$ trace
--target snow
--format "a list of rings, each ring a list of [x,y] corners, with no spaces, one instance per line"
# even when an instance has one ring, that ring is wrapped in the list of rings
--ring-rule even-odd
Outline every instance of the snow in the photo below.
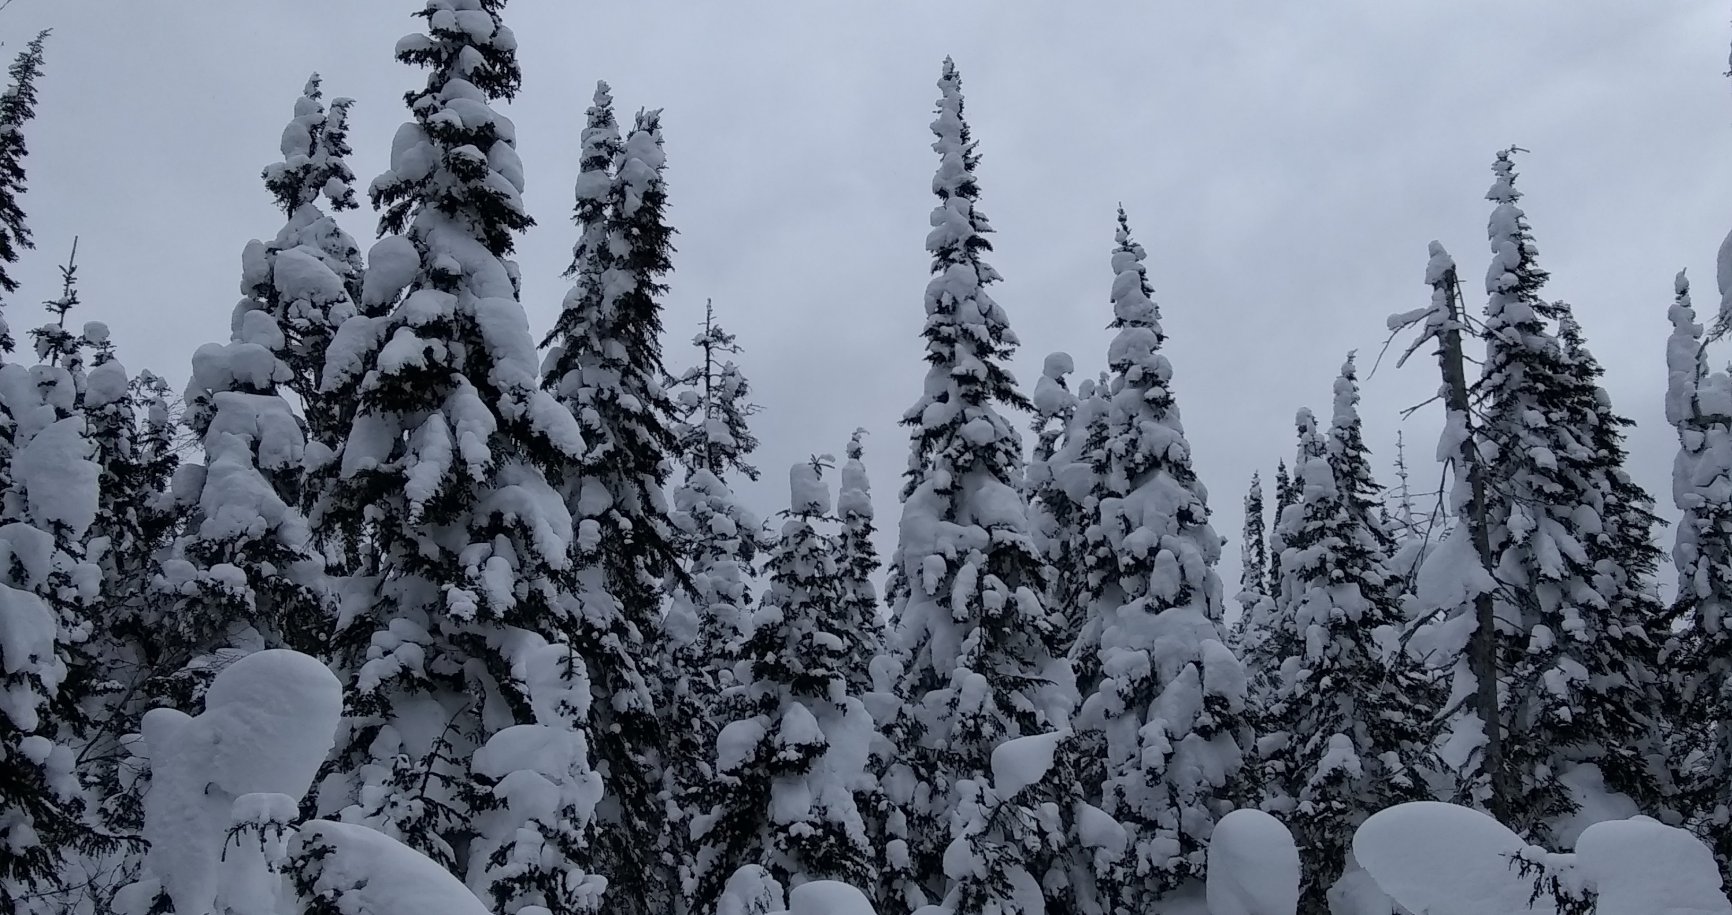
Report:
[[[32,518],[40,524],[64,526],[74,537],[80,537],[94,523],[98,507],[98,467],[91,459],[92,447],[86,436],[85,419],[80,415],[57,420],[32,436],[12,459],[12,472],[15,482],[21,485],[28,501]]]
[[[838,881],[818,880],[796,886],[789,894],[788,915],[876,915],[876,911],[867,898],[858,888]]]
[[[993,750],[991,756],[994,789],[1000,798],[1010,799],[1028,787],[1044,780],[1052,767],[1056,750],[1066,734],[1061,731],[1020,737],[1005,741]]]
[[[1300,862],[1292,835],[1278,819],[1259,810],[1239,809],[1226,814],[1215,825],[1209,848],[1206,884],[1209,915],[1294,915],[1299,900]]]
[[[457,879],[428,857],[366,826],[315,819],[303,825],[290,844],[290,854],[310,876],[312,896],[328,903],[334,911],[355,915],[491,915],[487,908]]]
[[[1684,830],[1662,824],[1648,817],[1635,817],[1598,823],[1583,832],[1576,846],[1576,868],[1588,878],[1598,893],[1595,915],[1732,915],[1732,906],[1722,889],[1720,871],[1710,850],[1701,841]]]
[[[1381,889],[1407,909],[1429,915],[1481,915],[1528,912],[1533,880],[1519,875],[1513,863],[1526,852],[1527,845],[1511,831],[1486,814],[1468,808],[1439,802],[1412,802],[1389,808],[1372,815],[1360,827],[1353,840],[1353,855]],[[1543,896],[1531,910],[1539,914],[1554,911],[1549,896]]]
[[[151,779],[144,799],[145,837],[151,844],[145,863],[182,912],[211,912],[228,894],[243,893],[253,881],[242,860],[225,861],[223,854],[228,829],[235,820],[237,801],[243,818],[256,815],[262,806],[281,812],[282,801],[265,801],[256,795],[284,795],[297,800],[306,793],[332,746],[342,708],[342,687],[330,671],[312,657],[277,648],[241,657],[217,674],[206,692],[204,712],[194,718],[169,708],[157,708],[144,715],[141,754],[150,760]]]

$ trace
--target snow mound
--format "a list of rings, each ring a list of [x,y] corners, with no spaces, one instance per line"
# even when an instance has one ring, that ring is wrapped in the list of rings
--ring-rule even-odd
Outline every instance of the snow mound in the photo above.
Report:
[[[1255,809],[1238,809],[1222,817],[1215,826],[1208,852],[1206,890],[1209,915],[1293,915],[1297,908],[1299,895],[1300,863],[1294,839],[1285,825],[1271,815]]]
[[[836,881],[820,880],[807,883],[794,888],[789,895],[789,915],[876,915],[875,909],[860,890],[848,884]]]
[[[487,908],[460,881],[431,859],[393,839],[367,827],[316,819],[305,824],[291,843],[290,854],[298,863],[311,896],[330,904],[330,910],[359,915],[490,915]]]
[[[1596,915],[1732,915],[1732,905],[1721,888],[1721,877],[1711,851],[1699,840],[1685,831],[1642,816],[1628,819],[1603,822],[1588,827],[1577,840],[1576,867],[1598,890]]]
[[[1064,732],[1051,732],[1011,739],[994,748],[991,757],[994,789],[1000,798],[1010,798],[1044,779],[1052,766],[1057,746],[1064,736]]]
[[[1554,911],[1552,900],[1545,895],[1528,905],[1535,887],[1532,879],[1519,875],[1517,861],[1527,850],[1526,844],[1514,833],[1488,815],[1468,808],[1440,802],[1413,802],[1390,807],[1367,818],[1353,838],[1353,855],[1382,891],[1409,910],[1434,915],[1481,915]]]

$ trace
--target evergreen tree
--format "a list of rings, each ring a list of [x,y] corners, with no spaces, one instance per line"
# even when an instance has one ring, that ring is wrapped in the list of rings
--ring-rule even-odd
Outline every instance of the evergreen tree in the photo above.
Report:
[[[1278,539],[1282,519],[1288,508],[1296,503],[1298,494],[1293,480],[1289,473],[1284,459],[1278,462],[1275,480],[1275,489],[1276,497],[1271,519],[1270,531],[1271,535],[1267,550],[1268,562],[1266,575],[1267,593],[1274,594],[1277,589],[1280,576],[1280,559],[1281,549]]]
[[[370,251],[363,296],[369,307],[339,327],[322,388],[354,383],[360,399],[325,517],[371,546],[359,571],[345,582],[337,663],[346,676],[346,723],[316,807],[399,838],[465,880],[497,913],[587,911],[597,903],[587,844],[600,785],[589,764],[589,654],[573,559],[576,525],[546,474],[587,454],[572,414],[538,385],[534,352],[509,255],[516,232],[533,223],[523,208],[513,126],[489,104],[513,96],[519,85],[515,37],[499,19],[499,0],[431,0],[422,13],[427,30],[398,42],[397,58],[430,70],[426,87],[406,96],[412,119],[398,131],[390,169],[370,187],[384,236]]]
[[[759,472],[746,460],[758,444],[747,427],[747,418],[757,412],[746,378],[728,357],[739,352],[735,338],[714,321],[713,311],[706,309],[705,329],[692,341],[702,354],[701,363],[674,380],[680,417],[675,430],[686,479],[674,490],[671,521],[686,559],[685,584],[670,577],[671,600],[665,623],[666,683],[671,685],[664,716],[669,752],[672,800],[668,807],[670,840],[677,860],[690,860],[693,854],[690,819],[703,811],[695,793],[714,779],[715,717],[721,689],[733,683],[725,652],[738,641],[753,607],[751,580],[756,568],[760,522],[739,502],[726,480],[734,474],[756,480]]]
[[[1262,485],[1258,474],[1254,473],[1244,503],[1244,517],[1241,550],[1241,587],[1236,599],[1241,605],[1240,629],[1252,618],[1256,607],[1271,593],[1268,578],[1268,559]]]
[[[84,539],[98,512],[98,472],[83,415],[77,410],[75,377],[62,365],[25,366],[7,358],[0,366],[0,600],[0,680],[8,700],[0,706],[0,910],[20,911],[25,898],[56,889],[68,852],[92,850],[94,835],[83,822],[86,798],[73,766],[89,735],[83,704],[93,689],[89,649],[100,591],[100,570],[85,558]],[[0,342],[0,351],[10,356],[10,340]]]
[[[1683,789],[1691,823],[1711,845],[1724,871],[1732,864],[1732,710],[1722,687],[1732,673],[1732,487],[1732,375],[1707,370],[1702,324],[1697,323],[1686,275],[1680,271],[1675,282],[1675,299],[1667,314],[1673,328],[1666,349],[1668,373],[1666,417],[1678,432],[1680,447],[1673,466],[1674,503],[1681,513],[1672,554],[1679,581],[1675,610],[1684,625],[1667,647],[1667,664],[1676,671],[1676,686],[1668,692],[1668,716],[1674,725],[1675,759],[1699,758],[1701,762],[1688,770]]]
[[[1327,892],[1341,874],[1354,832],[1369,814],[1394,804],[1430,797],[1424,776],[1429,750],[1429,683],[1405,654],[1383,648],[1401,631],[1400,580],[1390,569],[1390,545],[1376,518],[1381,489],[1372,479],[1356,406],[1360,396],[1351,355],[1335,384],[1333,421],[1325,434],[1307,409],[1299,412],[1300,451],[1295,467],[1299,503],[1283,519],[1284,563],[1274,624],[1298,653],[1283,659],[1262,742],[1269,748],[1271,783],[1266,792],[1276,807],[1284,807],[1305,861],[1302,912],[1328,915]]]
[[[1131,238],[1127,217],[1121,208],[1112,263],[1113,340],[1109,347],[1111,415],[1098,513],[1091,521],[1090,562],[1111,561],[1092,612],[1099,629],[1072,652],[1092,651],[1099,660],[1100,680],[1087,685],[1078,726],[1100,732],[1105,748],[1096,794],[1098,806],[1125,828],[1129,839],[1122,855],[1102,869],[1106,912],[1131,913],[1201,873],[1212,823],[1232,807],[1246,744],[1245,673],[1223,642],[1221,585],[1213,570],[1222,543],[1208,523],[1207,493],[1195,474],[1171,386],[1172,365],[1160,351],[1165,337],[1146,274],[1144,249]]]
[[[872,663],[883,652],[885,631],[872,578],[881,565],[873,540],[875,531],[869,479],[863,460],[864,429],[856,429],[846,449],[846,461],[841,470],[836,512],[841,528],[837,541],[836,563],[842,590],[840,614],[848,654],[842,669],[850,695],[863,696],[873,689]]]
[[[941,159],[932,187],[938,199],[927,240],[934,274],[925,294],[927,378],[924,393],[902,419],[913,431],[898,551],[897,655],[906,659],[899,690],[907,712],[896,722],[899,760],[890,773],[887,795],[906,817],[886,852],[901,875],[888,908],[944,899],[952,911],[1021,910],[1028,901],[1009,898],[1008,884],[1028,874],[1030,862],[1019,860],[1014,837],[1002,841],[1004,852],[965,874],[945,866],[946,849],[968,824],[952,818],[963,798],[974,796],[989,779],[992,752],[1006,740],[1062,727],[1070,697],[1056,694],[1053,643],[1055,622],[1043,605],[1041,559],[1032,542],[1024,499],[1020,437],[1000,410],[1029,408],[1005,364],[1017,342],[1004,313],[986,291],[1000,276],[983,258],[990,250],[990,224],[978,208],[977,153],[964,117],[960,78],[949,59],[943,65],[933,147]]]
[[[825,465],[816,458],[791,470],[791,504],[777,545],[769,560],[771,586],[729,653],[735,664],[734,681],[722,697],[713,782],[699,793],[710,809],[693,824],[699,850],[690,865],[691,912],[714,912],[729,877],[743,865],[759,864],[787,888],[825,878],[867,887],[872,854],[854,797],[861,788],[873,729],[872,718],[848,686],[846,671],[852,648],[836,545],[815,526],[828,517],[830,497],[821,476]]]
[[[1649,775],[1637,775],[1646,758],[1661,759],[1652,720],[1655,652],[1648,621],[1658,610],[1640,586],[1642,568],[1653,563],[1642,514],[1647,500],[1622,471],[1621,429],[1628,423],[1613,414],[1580,343],[1561,340],[1552,327],[1568,328],[1570,312],[1560,303],[1546,303],[1539,294],[1548,274],[1535,261],[1537,252],[1514,185],[1515,170],[1507,151],[1498,154],[1488,198],[1496,204],[1488,230],[1494,257],[1487,276],[1487,356],[1479,386],[1486,435],[1496,447],[1493,491],[1487,510],[1500,619],[1512,628],[1500,641],[1507,705],[1501,717],[1507,733],[1523,735],[1506,749],[1510,825],[1535,841],[1549,840],[1553,823],[1578,807],[1562,777],[1572,765],[1595,762],[1645,797],[1656,797],[1661,789]]]
[[[0,95],[0,293],[17,292],[18,283],[10,271],[23,251],[34,248],[31,232],[26,224],[21,199],[25,191],[26,172],[23,164],[28,153],[22,129],[34,118],[37,99],[36,81],[40,76],[44,62],[43,47],[49,33],[45,30],[36,35],[16,57],[9,69],[10,84]],[[0,321],[0,349],[10,354],[15,342],[4,322]]]
[[[679,553],[664,493],[677,447],[674,404],[666,393],[660,345],[662,278],[671,268],[672,230],[663,220],[667,202],[659,112],[641,112],[624,144],[617,143],[607,85],[599,84],[585,132],[576,210],[581,232],[574,259],[574,284],[548,337],[541,384],[575,415],[589,450],[563,465],[555,482],[578,527],[578,572],[586,605],[578,644],[592,670],[597,760],[608,790],[598,837],[597,867],[613,881],[608,906],[612,912],[664,911],[672,903],[673,881],[661,847],[665,840],[663,789],[666,743],[658,711],[657,669],[671,664],[662,632],[662,585],[670,575],[678,576]]]

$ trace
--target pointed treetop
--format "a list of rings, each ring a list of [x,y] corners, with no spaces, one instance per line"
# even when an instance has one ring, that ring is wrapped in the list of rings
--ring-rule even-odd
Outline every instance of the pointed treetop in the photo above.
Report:
[[[1156,348],[1166,339],[1159,323],[1159,310],[1152,298],[1153,290],[1147,279],[1146,250],[1132,239],[1127,215],[1122,205],[1117,214],[1118,226],[1115,237],[1116,245],[1112,254],[1112,268],[1115,275],[1111,293],[1114,317],[1110,326],[1115,328],[1140,327],[1153,330]]]
[[[1518,147],[1512,146],[1498,152],[1492,167],[1495,176],[1493,184],[1486,194],[1486,199],[1502,204],[1506,203],[1513,204],[1523,195],[1514,186],[1517,174],[1513,160],[1513,153],[1527,151]]]
[[[345,158],[352,152],[347,139],[347,114],[354,100],[346,98],[334,99],[328,112],[322,102],[322,80],[315,72],[308,80],[294,106],[292,119],[283,132],[279,149],[284,159],[267,167],[262,174],[266,187],[276,198],[277,205],[286,214],[292,214],[301,207],[316,202],[322,194],[336,210],[355,209],[358,205],[353,185],[355,177]]]
[[[1668,309],[1668,316],[1672,329],[1666,348],[1668,380],[1665,408],[1667,421],[1674,426],[1680,426],[1694,417],[1696,411],[1695,404],[1699,386],[1706,373],[1701,342],[1704,328],[1697,322],[1691,299],[1689,282],[1683,270],[1675,278],[1675,300]]]
[[[414,15],[427,20],[427,33],[406,36],[397,43],[396,56],[400,62],[431,68],[428,89],[408,94],[407,98],[414,109],[437,99],[447,85],[460,80],[479,90],[486,100],[513,98],[521,85],[521,74],[516,57],[517,43],[513,32],[500,21],[499,14],[505,0],[428,0],[424,9]]]
[[[1338,431],[1347,429],[1358,424],[1360,419],[1357,413],[1356,406],[1360,399],[1357,382],[1354,351],[1349,351],[1333,387],[1333,408],[1332,427]]]
[[[864,427],[859,427],[852,434],[845,453],[848,460],[860,460],[863,455],[863,439],[868,433]]]

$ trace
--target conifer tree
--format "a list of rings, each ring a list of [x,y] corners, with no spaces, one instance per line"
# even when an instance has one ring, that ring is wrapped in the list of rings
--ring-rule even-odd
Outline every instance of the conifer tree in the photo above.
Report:
[[[1674,462],[1674,503],[1680,511],[1672,554],[1678,577],[1678,596],[1674,611],[1682,620],[1681,632],[1667,645],[1667,664],[1676,670],[1675,685],[1668,693],[1668,716],[1674,724],[1675,759],[1700,758],[1681,786],[1691,823],[1709,843],[1724,871],[1732,859],[1732,713],[1721,685],[1732,675],[1732,537],[1732,375],[1707,370],[1702,324],[1697,322],[1686,275],[1680,271],[1675,281],[1675,300],[1667,312],[1672,328],[1666,351],[1668,374],[1666,417],[1678,432],[1680,448]]]
[[[692,340],[701,353],[701,362],[674,380],[680,419],[675,428],[680,462],[685,466],[685,478],[674,492],[670,519],[686,559],[683,582],[670,575],[671,600],[666,618],[665,679],[671,691],[663,713],[669,746],[671,802],[668,806],[670,840],[677,860],[689,860],[693,854],[690,818],[703,812],[695,793],[714,779],[715,715],[721,690],[734,682],[725,654],[737,643],[754,606],[751,585],[759,550],[759,521],[741,503],[726,480],[736,475],[754,481],[759,473],[747,460],[757,443],[746,422],[758,410],[745,377],[729,357],[740,352],[734,337],[721,327],[708,307],[704,330]]]
[[[1648,540],[1647,499],[1622,471],[1621,429],[1629,423],[1611,412],[1594,364],[1579,341],[1559,339],[1573,334],[1568,307],[1539,297],[1547,275],[1535,260],[1537,252],[1514,185],[1515,169],[1507,150],[1497,156],[1489,198],[1496,204],[1488,230],[1494,257],[1487,276],[1487,358],[1479,385],[1486,435],[1496,446],[1495,484],[1487,511],[1501,619],[1514,624],[1501,646],[1508,704],[1502,716],[1506,733],[1523,735],[1506,746],[1510,826],[1539,842],[1548,838],[1555,820],[1577,809],[1561,776],[1576,763],[1600,764],[1608,778],[1648,799],[1662,791],[1642,760],[1661,758],[1654,721],[1656,647],[1649,634],[1657,607],[1640,585],[1643,567],[1654,562]]]
[[[1262,486],[1260,476],[1254,472],[1244,503],[1244,517],[1241,550],[1241,572],[1240,593],[1236,598],[1241,605],[1241,627],[1253,616],[1254,608],[1265,599],[1269,593],[1267,543]]]
[[[1300,501],[1283,519],[1284,559],[1274,626],[1282,632],[1279,642],[1297,652],[1282,660],[1272,702],[1264,721],[1272,784],[1264,792],[1290,811],[1287,819],[1303,851],[1302,912],[1328,915],[1327,892],[1340,875],[1355,831],[1364,818],[1387,806],[1428,797],[1429,724],[1435,710],[1427,706],[1429,683],[1406,654],[1381,647],[1401,629],[1400,579],[1390,568],[1391,548],[1377,518],[1381,489],[1372,479],[1356,406],[1360,396],[1351,355],[1335,384],[1333,420],[1324,433],[1308,409],[1298,413],[1300,447],[1294,482]]]
[[[495,911],[585,912],[598,902],[587,845],[600,786],[589,760],[589,677],[572,555],[577,537],[571,516],[546,474],[587,454],[571,413],[539,387],[534,352],[509,256],[516,233],[533,223],[523,208],[513,126],[489,104],[513,96],[519,87],[515,36],[499,19],[499,0],[431,0],[420,14],[427,30],[398,42],[397,59],[430,70],[426,86],[406,97],[412,119],[398,130],[390,169],[370,186],[384,236],[371,250],[363,291],[366,308],[339,327],[322,388],[354,384],[360,398],[326,516],[372,546],[361,569],[345,582],[337,662],[346,676],[346,723],[316,807],[399,838],[462,878]]]
[[[0,293],[16,293],[19,284],[10,271],[23,251],[35,247],[20,200],[24,193],[26,175],[24,164],[27,152],[23,129],[34,118],[37,99],[36,80],[40,77],[44,62],[43,47],[49,33],[45,30],[34,37],[16,57],[9,69],[10,84],[0,95]],[[0,321],[0,349],[10,354],[15,342],[4,322]]]
[[[829,879],[867,887],[872,854],[854,797],[862,785],[873,728],[871,717],[846,682],[851,644],[836,544],[816,527],[829,516],[830,499],[820,458],[791,470],[791,506],[768,564],[771,585],[730,651],[735,681],[722,695],[713,782],[699,793],[710,809],[693,824],[698,849],[686,880],[692,891],[691,912],[714,912],[729,877],[744,865],[758,864],[789,889],[814,880]]]
[[[1297,501],[1297,491],[1284,459],[1278,463],[1275,479],[1275,491],[1276,497],[1269,525],[1270,537],[1267,550],[1268,562],[1266,576],[1268,593],[1273,594],[1277,590],[1280,573],[1280,555],[1281,551],[1278,540],[1281,521],[1287,509]]]
[[[1029,408],[1005,364],[1017,343],[1005,314],[986,291],[1000,276],[985,260],[991,225],[978,209],[977,153],[964,116],[960,77],[949,59],[943,65],[933,147],[941,159],[932,187],[938,199],[927,240],[934,275],[925,292],[927,378],[924,393],[902,419],[913,431],[897,557],[903,589],[897,593],[897,654],[906,660],[899,689],[907,711],[898,722],[899,761],[890,773],[889,797],[906,819],[891,855],[904,859],[908,877],[884,905],[894,908],[943,899],[972,911],[998,905],[1015,912],[1022,905],[1008,898],[990,899],[1028,867],[1013,855],[998,858],[963,876],[943,863],[949,842],[962,837],[951,814],[990,777],[990,755],[1005,740],[1063,727],[1069,696],[1053,696],[1055,622],[1041,602],[1041,562],[1030,535],[1023,487],[1020,437],[1000,410]],[[960,877],[987,893],[955,892]]]
[[[671,665],[662,630],[662,584],[679,573],[679,554],[664,492],[676,450],[674,405],[666,392],[660,344],[662,279],[671,268],[673,229],[663,221],[667,201],[659,111],[640,112],[628,137],[619,143],[606,84],[599,84],[584,136],[576,215],[581,227],[573,265],[574,284],[548,337],[541,385],[576,417],[589,450],[561,467],[555,482],[577,526],[578,572],[585,605],[579,646],[589,663],[596,694],[592,731],[607,792],[598,838],[597,867],[613,881],[608,906],[613,912],[662,911],[672,903],[673,879],[664,855],[666,737],[661,726],[657,669]]]
[[[836,511],[840,524],[836,563],[841,584],[840,614],[848,651],[842,670],[850,695],[863,696],[873,689],[872,662],[883,652],[885,635],[877,594],[872,579],[881,565],[873,540],[875,531],[869,479],[863,459],[864,429],[857,429],[851,437],[845,453],[846,460],[841,469]]]
[[[1105,748],[1096,804],[1128,832],[1127,848],[1102,874],[1106,912],[1134,913],[1188,879],[1200,876],[1213,821],[1232,808],[1246,745],[1245,673],[1223,642],[1221,585],[1213,570],[1222,544],[1210,525],[1206,491],[1195,475],[1171,385],[1173,369],[1161,350],[1165,337],[1146,274],[1144,249],[1133,240],[1122,208],[1112,258],[1113,340],[1109,347],[1111,415],[1102,483],[1104,494],[1088,529],[1097,537],[1088,560],[1110,559],[1092,614],[1099,626],[1073,653],[1091,651],[1098,657],[1100,680],[1087,686],[1078,726],[1101,733]]]

